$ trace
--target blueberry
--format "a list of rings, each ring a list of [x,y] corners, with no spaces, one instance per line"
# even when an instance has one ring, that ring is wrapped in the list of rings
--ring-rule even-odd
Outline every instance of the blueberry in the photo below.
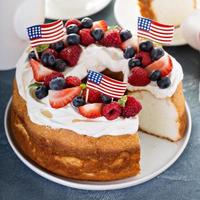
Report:
[[[164,54],[164,50],[161,48],[154,48],[156,49],[152,49],[151,53],[151,57],[152,61],[154,61],[160,59]]]
[[[34,51],[31,51],[28,55],[28,59],[30,60],[31,59],[37,60],[37,58]]]
[[[141,51],[143,51],[150,52],[153,48],[153,43],[150,41],[146,41],[141,43],[140,43],[139,47]]]
[[[68,26],[67,26],[66,30],[67,34],[76,33],[78,33],[79,29],[79,28],[76,24],[72,24]]]
[[[133,67],[140,66],[142,65],[141,60],[136,58],[131,58],[128,63],[129,68],[132,69]]]
[[[70,45],[75,45],[80,43],[80,36],[78,34],[72,33],[73,34],[69,34],[67,37],[67,43]]]
[[[169,87],[171,83],[170,79],[167,77],[163,77],[157,81],[157,86],[158,84],[159,88],[164,89]]]
[[[72,103],[74,103],[72,104],[76,107],[79,107],[85,105],[85,100],[82,96],[78,96],[74,98]]]
[[[49,84],[50,89],[55,90],[61,90],[65,88],[66,87],[66,83],[64,78],[60,77],[58,77],[56,78],[51,80]]]
[[[42,86],[38,86],[35,91],[35,96],[39,99],[41,99],[47,96],[48,94],[48,88],[44,85],[40,85]]]
[[[58,42],[51,44],[50,47],[51,48],[58,52],[60,52],[63,48],[64,50],[65,45],[64,47],[64,42],[62,41],[58,41]]]
[[[121,30],[120,35],[122,41],[125,41],[131,38],[132,37],[132,33],[128,30]]]
[[[47,66],[48,64],[48,59],[50,55],[49,53],[43,53],[41,56],[41,61],[43,65]]]
[[[111,97],[107,96],[108,95],[101,94],[101,98],[103,103],[106,104],[107,104],[111,103],[112,99]]]
[[[49,55],[47,63],[48,66],[53,67],[54,67],[54,66],[56,62],[56,60],[54,56],[53,55]]]
[[[124,58],[129,59],[127,58],[132,58],[135,54],[136,53],[133,47],[127,47],[124,51]]]
[[[152,72],[149,77],[151,81],[156,81],[160,79],[161,77],[161,72],[158,70],[156,70]]]
[[[64,72],[67,66],[66,62],[64,60],[60,59],[56,59],[54,69],[55,67],[55,70],[60,72]]]
[[[85,17],[87,18],[83,18],[81,21],[81,24],[82,28],[91,28],[93,25],[93,20],[91,18]]]
[[[97,41],[101,40],[102,39],[104,35],[104,31],[102,29],[98,28],[94,29],[91,31],[91,33],[92,37]]]

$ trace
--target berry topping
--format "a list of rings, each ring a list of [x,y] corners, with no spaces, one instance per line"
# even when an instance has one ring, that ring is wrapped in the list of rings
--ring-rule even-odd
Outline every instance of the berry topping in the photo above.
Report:
[[[66,80],[67,87],[73,87],[80,86],[81,82],[81,81],[78,77],[74,76],[68,76],[67,78],[66,76],[65,82]]]
[[[161,77],[161,72],[158,70],[156,70],[152,72],[149,77],[151,81],[156,81],[160,79]]]
[[[60,53],[60,58],[66,61],[69,66],[75,66],[77,63],[79,59],[80,55],[82,51],[81,47],[78,45],[72,45],[74,46],[70,46],[63,49]]]
[[[108,26],[105,20],[101,20],[93,22],[93,26],[92,29],[100,28],[101,29],[104,31],[107,31],[108,27]]]
[[[170,79],[168,78],[170,77],[163,77],[157,81],[157,86],[158,84],[159,88],[164,89],[169,87],[171,83]]]
[[[128,81],[131,85],[136,86],[145,86],[149,84],[150,82],[150,80],[148,76],[148,72],[144,69],[140,67],[134,67],[131,71],[131,73],[128,78]]]
[[[113,120],[117,118],[121,115],[121,109],[120,105],[116,102],[111,102],[113,103],[107,104],[105,105],[102,110],[102,114],[105,118],[109,120]]]
[[[44,85],[49,86],[49,82],[53,79],[58,78],[56,77],[60,77],[64,78],[64,75],[63,74],[58,72],[54,72],[54,73],[49,74],[51,75],[45,76],[44,81]]]
[[[51,44],[50,47],[51,48],[58,52],[60,52],[63,48],[64,50],[65,45],[64,47],[64,42],[62,41],[58,41],[58,42]],[[55,54],[54,56],[56,57]]]
[[[48,89],[45,85],[41,85],[37,87],[35,91],[35,96],[39,99],[41,99],[47,96],[48,94]]]
[[[135,54],[136,53],[133,47],[127,47],[124,51],[124,58],[129,59],[127,58],[132,58]]]
[[[73,101],[73,106],[78,107],[85,105],[85,100],[82,96],[78,96],[74,98]]]
[[[90,103],[92,104],[87,104],[79,107],[78,110],[79,108],[79,113],[83,116],[87,118],[97,118],[102,116],[102,110],[103,104],[101,103]]]
[[[65,106],[72,101],[75,97],[79,95],[81,91],[81,89],[78,85],[78,87],[71,88],[67,88],[62,90],[49,90],[49,100],[51,107],[56,108],[61,108]]]
[[[138,51],[138,41],[136,39],[130,38],[132,39],[129,39],[123,42],[120,46],[120,47],[122,50],[126,49],[126,48],[131,46],[132,47],[136,50],[135,51],[139,52]]]
[[[122,41],[125,41],[131,38],[132,36],[131,32],[128,30],[121,30],[120,35]]]
[[[67,65],[64,60],[60,59],[56,59],[54,69],[59,72],[64,72],[67,66]]]
[[[77,34],[73,33],[68,35],[67,36],[66,40],[68,45],[76,45],[80,43],[80,36]]]
[[[90,29],[81,29],[79,33],[80,35],[81,44],[85,46],[87,46],[95,42],[95,41],[90,32]]]
[[[67,27],[72,24],[74,24],[78,26],[80,29],[81,25],[81,22],[77,19],[70,19],[65,23],[65,27]]]
[[[138,53],[138,55],[137,53],[135,57],[141,60],[143,68],[144,67],[145,67],[152,63],[151,57],[149,52],[146,52],[142,51]]]
[[[91,28],[93,25],[93,20],[91,19],[92,18],[86,17],[82,19],[81,22],[81,27],[84,28]]]
[[[168,75],[172,70],[173,67],[172,64],[171,58],[166,54],[158,60],[155,61],[149,65],[145,68],[148,72],[149,74],[154,71],[157,70],[159,70],[161,72],[161,76],[163,77]]]
[[[88,100],[89,103],[97,103],[102,102],[101,97],[101,93],[98,91],[93,89],[89,89]],[[84,90],[83,93],[84,98],[86,99],[86,96],[87,90]]]
[[[107,47],[120,47],[120,46],[122,42],[120,37],[119,30],[117,29],[112,29],[110,30],[106,32],[105,31],[104,38],[99,42],[103,45]]]
[[[139,113],[142,108],[142,106],[134,97],[130,96],[128,96],[124,107],[122,107],[122,116],[126,118],[133,117]]]
[[[55,57],[51,54],[43,52],[41,57],[41,61],[44,66],[53,67],[55,64]]]
[[[28,59],[30,60],[31,59],[37,60],[36,56],[34,51],[31,51],[28,55]]]
[[[135,58],[131,58],[128,63],[129,68],[131,69],[137,66],[141,66],[142,64],[140,59]]]
[[[53,79],[49,82],[49,86],[51,90],[61,90],[65,88],[66,88],[66,84],[65,79],[61,77],[58,77]]]
[[[111,103],[112,99],[112,98],[106,95],[102,94],[101,95],[101,99],[104,104],[108,104]]]
[[[151,53],[151,57],[152,61],[159,60],[163,55],[164,57],[164,50],[161,48],[156,48],[152,50]]]
[[[102,39],[104,35],[104,31],[103,30],[99,28],[96,28],[92,30],[91,33],[92,37],[97,41],[101,40]]]
[[[37,61],[33,59],[29,59],[31,60],[29,61],[32,68],[34,79],[39,82],[41,82],[45,80],[45,77],[54,73],[58,73],[55,71],[45,67],[40,63]]]
[[[44,50],[42,54],[43,55],[44,54],[48,54],[52,55],[56,58],[58,58],[58,52],[57,54],[56,50],[49,48],[48,48]]]
[[[67,26],[66,30],[67,34],[76,33],[78,33],[79,29],[79,28],[76,24],[72,24],[68,26]]]
[[[150,52],[153,48],[153,43],[150,41],[144,41],[146,42],[142,42],[139,44],[139,48],[141,51]]]

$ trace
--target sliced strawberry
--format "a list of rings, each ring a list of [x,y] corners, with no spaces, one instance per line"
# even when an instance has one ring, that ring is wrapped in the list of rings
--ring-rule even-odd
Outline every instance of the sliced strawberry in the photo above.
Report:
[[[142,51],[140,52],[137,54],[136,54],[135,58],[140,59],[143,67],[145,67],[152,63],[151,56],[149,52],[146,52]]]
[[[34,79],[39,82],[43,82],[45,79],[45,77],[51,75],[53,73],[57,73],[57,72],[46,67],[45,67],[39,62],[33,59],[30,59],[29,61],[32,68]]]
[[[73,98],[79,95],[81,91],[81,87],[78,86],[78,87],[69,88],[61,90],[49,90],[49,102],[52,108],[61,108],[65,106],[73,100]]]
[[[107,31],[108,27],[108,26],[105,20],[101,20],[93,22],[93,26],[92,29],[99,28],[100,28],[105,31]]]
[[[79,111],[81,115],[87,118],[97,118],[102,116],[102,112],[103,104],[101,103],[90,103],[92,104],[87,104],[83,106],[81,106],[79,107]]]
[[[127,40],[122,43],[120,47],[122,50],[125,50],[126,48],[132,46],[130,47],[134,47],[134,48],[138,53],[139,49],[139,45],[137,39],[131,38]]]
[[[173,67],[171,59],[168,54],[164,54],[166,55],[162,56],[159,60],[155,61],[151,64],[145,68],[148,72],[149,74],[154,71],[157,70],[159,70],[161,72],[161,76],[164,77],[168,75],[172,70]]]

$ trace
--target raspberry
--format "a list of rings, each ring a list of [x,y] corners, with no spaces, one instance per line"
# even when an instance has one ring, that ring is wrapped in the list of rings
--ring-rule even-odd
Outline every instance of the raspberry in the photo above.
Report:
[[[66,27],[72,24],[76,24],[80,29],[81,25],[81,22],[77,19],[70,19],[65,23],[65,27]]]
[[[65,80],[66,80],[67,87],[73,87],[80,86],[81,82],[81,81],[78,77],[74,76],[68,76],[68,78],[67,76]]]
[[[80,55],[82,51],[82,48],[78,45],[71,45],[73,46],[69,46],[65,48],[61,51],[59,55],[61,59],[62,59],[68,63],[70,67],[71,66],[75,66],[77,63],[79,59]]]
[[[89,89],[88,102],[91,103],[98,103],[102,102],[101,97],[101,93],[99,91],[91,89]],[[83,93],[83,97],[86,98],[86,90],[84,90]]]
[[[84,29],[80,30],[79,34],[80,36],[81,44],[85,46],[87,46],[95,42],[94,38],[92,37],[90,33],[90,29]]]
[[[47,86],[49,86],[49,82],[53,79],[59,77],[65,78],[64,77],[64,75],[63,74],[58,72],[55,72],[49,75],[44,78],[44,84]]]
[[[144,86],[149,84],[150,82],[150,80],[148,76],[148,72],[144,69],[140,67],[134,67],[131,71],[131,73],[128,78],[128,81],[131,85],[136,86]]]
[[[139,113],[142,108],[142,106],[134,97],[128,96],[127,99],[125,106],[125,107],[122,108],[122,116],[126,118],[133,117]]]
[[[152,63],[151,56],[149,52],[146,52],[142,51],[140,52],[137,54],[136,54],[135,58],[136,58],[140,59],[143,67],[145,67]]]
[[[102,110],[102,114],[105,118],[109,120],[113,120],[117,118],[121,115],[121,109],[120,105],[116,102],[111,102],[113,103],[107,104],[105,105]]]
[[[53,49],[48,48],[44,50],[42,54],[43,54],[50,53],[48,54],[55,56],[53,57],[58,58],[58,53]]]

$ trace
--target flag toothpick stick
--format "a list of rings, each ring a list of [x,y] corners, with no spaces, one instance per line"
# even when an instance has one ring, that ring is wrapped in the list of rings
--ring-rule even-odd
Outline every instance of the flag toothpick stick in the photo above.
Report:
[[[37,60],[39,60],[39,56],[37,51],[35,46],[33,49],[33,50],[36,56]]]
[[[87,87],[86,92],[86,100],[85,98],[87,104],[88,100],[89,94],[89,89]]]

